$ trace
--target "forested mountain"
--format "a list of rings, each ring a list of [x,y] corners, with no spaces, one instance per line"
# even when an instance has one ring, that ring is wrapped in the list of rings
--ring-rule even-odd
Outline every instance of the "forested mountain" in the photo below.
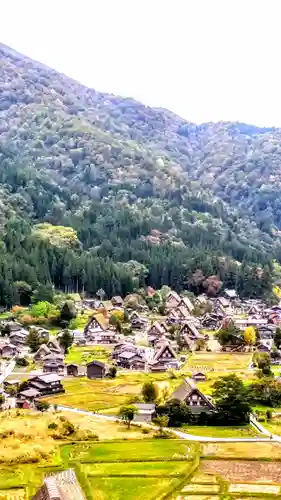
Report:
[[[0,45],[0,223],[1,227],[0,286],[0,302],[12,302],[13,283],[19,280],[28,282],[33,288],[39,283],[51,282],[57,287],[94,292],[102,286],[108,294],[129,292],[137,285],[148,283],[156,287],[167,283],[177,289],[194,287],[193,272],[200,268],[205,278],[216,273],[226,286],[235,286],[244,294],[260,295],[270,289],[271,258],[281,258],[279,235],[281,228],[281,205],[279,163],[281,159],[281,130],[263,129],[240,123],[226,123],[194,125],[166,110],[147,107],[133,100],[97,92],[21,55],[4,45]],[[133,260],[145,265],[148,270],[131,264],[123,264]]]

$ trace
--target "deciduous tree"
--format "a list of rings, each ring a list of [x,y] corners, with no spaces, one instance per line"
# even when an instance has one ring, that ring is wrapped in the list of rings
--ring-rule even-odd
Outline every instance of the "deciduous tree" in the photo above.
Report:
[[[235,421],[241,423],[248,421],[248,417],[251,409],[248,399],[248,395],[247,390],[242,380],[238,378],[236,374],[232,374],[218,378],[212,386],[212,396],[218,410],[226,415],[225,421]]]
[[[151,381],[144,383],[142,389],[142,394],[143,400],[147,403],[151,403],[156,401],[157,399],[158,394],[157,387],[155,383]]]
[[[126,406],[122,406],[120,409],[119,413],[119,417],[127,424],[129,430],[132,421],[134,418],[136,414],[137,416],[138,411],[137,407],[133,405],[128,405]]]

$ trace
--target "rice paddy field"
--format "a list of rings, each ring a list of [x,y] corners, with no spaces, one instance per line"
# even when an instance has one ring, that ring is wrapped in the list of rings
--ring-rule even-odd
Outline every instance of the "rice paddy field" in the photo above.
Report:
[[[107,363],[110,360],[111,352],[110,348],[106,347],[99,346],[93,345],[95,346],[81,346],[83,347],[72,346],[69,351],[65,359],[65,363],[68,364],[70,363],[86,365],[88,363],[93,360],[96,360]]]
[[[250,363],[252,357],[252,353],[234,353],[212,352],[196,352],[188,359],[188,367],[193,370],[197,369],[201,371],[205,369],[207,371],[211,370],[218,371],[232,371],[247,370]]]
[[[57,464],[31,465],[24,464],[0,468],[0,499],[30,499],[40,487],[45,476],[64,469],[73,468],[85,493],[87,500],[95,499],[104,500],[124,500],[144,498],[150,500],[164,498],[168,493],[173,491],[187,476],[193,465],[197,452],[197,446],[184,441],[155,439],[146,441],[142,440],[104,443],[85,442],[60,445],[59,448]]]
[[[207,443],[203,444],[177,439],[138,439],[129,440],[87,441],[58,442],[56,453],[47,460],[42,460],[37,463],[0,463],[0,499],[11,500],[31,499],[41,485],[46,475],[70,468],[74,469],[85,494],[87,500],[173,500],[232,500],[281,499],[281,446],[277,443]]]
[[[172,500],[236,500],[281,499],[281,449],[280,444],[274,443],[209,443],[202,445],[200,461],[192,474],[188,477],[186,482],[183,481],[171,496]],[[214,453],[218,458],[212,458]]]
[[[159,393],[165,388],[170,394],[183,381],[184,375],[180,374],[175,378],[171,378],[169,373],[149,374],[141,372],[128,372],[119,372],[115,379],[92,380],[82,377],[68,377],[63,380],[63,384],[65,389],[65,393],[46,398],[49,403],[72,407],[92,411],[96,411],[116,414],[121,406],[128,402],[135,396],[140,396],[143,383],[148,380],[152,380],[158,384]],[[109,411],[113,408],[113,412]]]
[[[258,433],[253,427],[249,425],[241,426],[234,426],[230,427],[224,426],[202,426],[184,425],[179,429],[183,432],[197,436],[224,438],[250,438],[257,437]]]
[[[78,378],[64,378],[65,393],[47,398],[48,403],[101,412],[116,414],[121,406],[129,401],[132,397],[140,395],[142,385],[145,381],[152,380],[157,383],[160,392],[165,388],[165,394],[172,394],[173,390],[183,382],[184,378],[190,376],[195,370],[207,372],[207,381],[198,383],[198,387],[207,394],[211,394],[213,382],[220,376],[235,369],[237,375],[247,382],[252,380],[253,374],[247,370],[252,354],[242,353],[235,354],[223,353],[196,352],[189,357],[180,371],[172,374],[168,372],[151,374],[141,372],[119,371],[116,379],[90,380],[84,377]],[[99,346],[73,347],[68,354],[67,362],[81,363],[85,364],[92,359],[98,359],[105,362],[109,359],[110,353],[107,349]]]

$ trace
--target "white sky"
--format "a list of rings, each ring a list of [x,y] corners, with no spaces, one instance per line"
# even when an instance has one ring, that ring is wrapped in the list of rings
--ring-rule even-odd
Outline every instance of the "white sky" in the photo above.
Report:
[[[71,76],[97,90],[133,97],[149,105],[166,107],[194,122],[229,120],[237,120],[260,125],[281,126],[281,0],[1,0],[1,41],[23,53]]]

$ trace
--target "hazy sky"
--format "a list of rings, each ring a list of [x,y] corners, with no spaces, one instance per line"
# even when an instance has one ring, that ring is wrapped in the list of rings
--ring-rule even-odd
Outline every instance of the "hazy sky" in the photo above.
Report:
[[[54,0],[1,0],[1,41],[6,44],[65,73],[98,90],[134,97],[149,105],[166,107],[194,122],[226,120],[239,120],[261,125],[281,125],[281,0]]]

